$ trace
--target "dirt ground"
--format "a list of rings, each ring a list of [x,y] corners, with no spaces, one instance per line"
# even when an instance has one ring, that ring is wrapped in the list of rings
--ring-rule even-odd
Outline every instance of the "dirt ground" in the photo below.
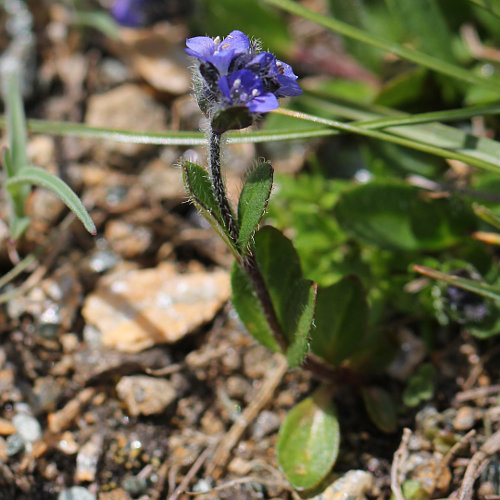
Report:
[[[229,302],[230,253],[186,200],[177,161],[184,156],[204,163],[205,147],[155,146],[39,134],[31,134],[28,153],[33,163],[61,176],[81,195],[98,228],[97,237],[90,236],[53,195],[38,188],[28,201],[33,223],[18,250],[21,257],[42,248],[37,261],[1,290],[0,327],[0,499],[96,498],[104,500],[191,498],[183,492],[202,492],[202,499],[296,498],[278,467],[275,452],[278,428],[289,409],[318,385],[306,372],[286,369],[283,359],[260,346],[245,332]],[[405,498],[499,498],[499,421],[498,348],[457,331],[435,331],[437,347],[431,360],[439,368],[433,398],[413,411],[401,407],[398,433],[385,435],[372,425],[350,387],[339,388],[336,399],[342,430],[341,450],[334,477],[347,476],[322,498],[387,498],[405,482]],[[95,31],[70,25],[65,8],[55,4],[35,15],[36,53],[33,83],[26,96],[28,118],[86,123],[91,126],[150,131],[199,130],[201,116],[190,96],[189,62],[182,51],[187,31],[183,23],[159,23],[153,28],[136,31],[122,30],[114,41]],[[228,147],[225,161],[233,166],[226,176],[230,189],[238,189],[242,173],[263,150],[248,144]],[[6,200],[1,198],[0,265],[3,275],[13,267],[8,242]],[[410,328],[393,327],[404,343],[399,368],[412,366],[416,340]],[[388,374],[381,381],[400,399],[404,385]],[[302,166],[292,157],[279,168],[296,171]],[[0,50],[4,50],[10,40],[0,33]]]

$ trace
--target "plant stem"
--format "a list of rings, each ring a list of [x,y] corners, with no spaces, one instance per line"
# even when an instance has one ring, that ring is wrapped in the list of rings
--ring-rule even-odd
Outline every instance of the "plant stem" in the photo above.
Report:
[[[273,337],[282,352],[286,354],[289,344],[279,320],[267,286],[258,265],[254,252],[250,251],[246,256],[241,256],[238,260],[249,277],[261,306]],[[234,215],[227,198],[221,171],[221,134],[211,129],[209,143],[209,161],[211,172],[212,184],[224,224],[237,248],[239,230]],[[321,380],[336,381],[347,378],[343,370],[331,366],[309,353],[302,363],[302,368],[309,371]]]
[[[275,340],[281,349],[285,354],[289,343],[285,336],[279,321],[267,287],[264,280],[257,263],[254,253],[250,252],[248,256],[242,260],[241,264],[249,277],[252,283],[264,313],[266,319]]]
[[[238,227],[235,221],[235,217],[229,203],[226,194],[221,172],[221,134],[212,130],[210,131],[209,148],[209,161],[211,172],[212,183],[223,221],[234,243],[237,244],[239,232]]]

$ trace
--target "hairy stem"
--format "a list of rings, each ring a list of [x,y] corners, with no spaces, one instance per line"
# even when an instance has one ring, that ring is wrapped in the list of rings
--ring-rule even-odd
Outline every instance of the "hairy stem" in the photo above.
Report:
[[[239,232],[238,227],[235,221],[235,217],[231,208],[225,192],[225,188],[221,172],[221,134],[211,130],[210,133],[209,160],[211,172],[212,183],[223,221],[230,236],[234,243],[237,243]]]
[[[249,277],[252,283],[264,313],[266,320],[275,339],[281,350],[285,353],[288,347],[288,342],[280,324],[267,287],[259,268],[254,254],[251,252],[242,262],[242,266]]]

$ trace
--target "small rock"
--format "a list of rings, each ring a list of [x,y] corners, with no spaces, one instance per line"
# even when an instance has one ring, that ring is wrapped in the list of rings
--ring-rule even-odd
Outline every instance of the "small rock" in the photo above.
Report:
[[[122,58],[128,59],[129,65],[145,80],[158,91],[174,94],[185,94],[191,86],[191,76],[186,63],[186,56],[179,48],[179,43],[186,35],[184,26],[161,23],[151,30],[135,30],[125,29],[120,31],[120,39],[115,48]]]
[[[77,454],[76,465],[75,480],[79,482],[91,482],[95,480],[99,458],[101,454],[103,441],[102,435],[97,434],[93,436],[93,438],[82,446]]]
[[[313,498],[313,500],[365,500],[365,493],[369,493],[373,486],[374,482],[373,475],[368,472],[360,470],[351,470],[345,474],[328,487],[323,493]]]
[[[6,443],[5,454],[9,457],[13,457],[19,453],[23,450],[25,446],[25,442],[21,435],[17,433],[10,435],[7,439]]]
[[[54,411],[63,390],[63,386],[58,380],[50,376],[37,378],[36,380],[33,389],[31,405],[35,414],[45,412]]]
[[[62,434],[60,439],[56,447],[62,452],[67,455],[73,455],[77,453],[79,448],[78,444],[75,440],[74,436],[71,432],[67,431]]]
[[[159,343],[174,343],[206,322],[211,320],[230,295],[229,275],[225,271],[205,272],[196,272],[184,274],[177,273],[173,265],[162,262],[157,268],[117,272],[103,277],[99,281],[95,292],[87,297],[82,312],[87,323],[95,325],[102,333],[102,344],[126,352],[137,352]]]
[[[30,415],[19,413],[13,417],[12,422],[16,429],[18,434],[23,439],[25,443],[33,443],[39,440],[42,436],[42,429],[38,420]]]
[[[259,440],[275,431],[280,427],[281,421],[280,417],[275,413],[269,411],[264,410],[260,414],[257,419],[252,426],[252,434],[255,439]]]
[[[0,436],[6,436],[14,434],[16,430],[15,426],[8,420],[3,418],[0,418]]]
[[[85,488],[78,486],[74,486],[70,488],[62,491],[58,494],[58,500],[96,500],[96,497]]]
[[[455,430],[460,431],[467,431],[473,427],[475,422],[475,413],[472,407],[466,406],[459,408],[455,417],[453,420],[453,426]]]
[[[100,493],[99,494],[98,500],[131,500],[132,497],[123,489],[119,488],[108,492]]]
[[[137,226],[122,220],[112,220],[105,226],[104,236],[109,242],[111,249],[125,258],[132,258],[142,254],[147,250],[151,243],[153,238],[153,234],[150,228],[143,226]]]
[[[166,116],[166,111],[137,85],[125,84],[101,94],[91,96],[88,101],[85,119],[86,124],[91,126],[130,130],[159,131],[165,128]],[[109,154],[117,153],[131,158],[149,148],[147,145],[130,142],[105,141],[99,143],[96,153],[100,160],[105,160]]]
[[[151,415],[161,413],[176,397],[176,393],[169,382],[163,379],[159,379],[152,377],[138,375],[134,376],[122,377],[116,387],[117,392],[119,397],[126,403],[129,413],[134,416],[141,415]]]
[[[123,488],[134,497],[138,496],[145,491],[148,486],[148,481],[144,478],[137,476],[132,476],[125,479],[122,483]]]
[[[243,399],[247,395],[252,392],[252,387],[249,381],[243,377],[235,375],[227,378],[226,384],[226,392],[229,397],[239,399]]]
[[[171,166],[161,159],[156,159],[149,163],[140,175],[140,181],[150,197],[155,200],[184,200],[186,195],[184,185],[182,179],[182,170]]]

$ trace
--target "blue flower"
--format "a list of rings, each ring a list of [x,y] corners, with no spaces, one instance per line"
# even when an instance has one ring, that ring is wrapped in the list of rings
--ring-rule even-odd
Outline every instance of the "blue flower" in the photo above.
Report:
[[[111,8],[111,12],[115,20],[121,25],[133,28],[143,26],[148,23],[148,18],[146,8],[149,0],[115,0]]]
[[[256,44],[251,42],[243,32],[235,30],[222,40],[218,37],[214,39],[202,36],[186,39],[186,53],[198,59],[198,77],[195,81],[195,93],[200,107],[207,116],[217,121],[219,129],[238,128],[251,124],[252,114],[270,112],[278,107],[278,98],[301,95],[302,91],[296,81],[297,77],[289,65],[279,60],[270,52],[259,52]]]
[[[247,36],[241,31],[235,30],[221,41],[219,37],[213,39],[209,37],[200,36],[187,39],[186,44],[187,46],[186,53],[206,63],[210,63],[218,71],[219,75],[227,75],[230,65],[237,55],[248,54],[251,49],[251,45]]]
[[[229,106],[245,106],[253,113],[265,113],[273,110],[278,107],[278,101],[275,94],[266,90],[262,81],[259,76],[247,69],[242,69],[232,73],[228,76],[221,77],[218,83],[219,88],[226,99]]]

